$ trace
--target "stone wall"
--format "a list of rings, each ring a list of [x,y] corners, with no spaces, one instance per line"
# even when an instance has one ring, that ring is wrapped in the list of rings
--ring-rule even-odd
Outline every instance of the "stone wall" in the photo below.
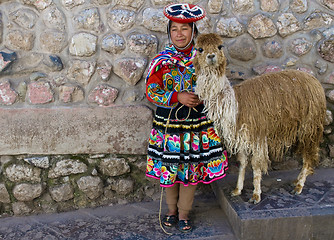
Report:
[[[37,156],[3,156],[0,158],[2,175],[0,185],[1,216],[32,214],[47,212],[52,212],[67,211],[85,207],[94,207],[102,205],[122,204],[135,201],[146,201],[159,198],[159,188],[156,183],[143,178],[146,166],[145,163],[145,156],[127,156],[100,154],[94,155],[85,155]]]
[[[166,4],[181,1],[169,0],[10,0],[0,0],[0,127],[1,131],[0,142],[1,169],[0,182],[0,212],[4,215],[64,211],[76,208],[159,198],[159,189],[156,183],[144,178],[146,145],[154,108],[145,98],[145,77],[150,59],[169,42],[166,33],[167,19],[163,16],[162,9]],[[288,68],[300,69],[316,76],[323,85],[328,102],[325,137],[321,153],[321,167],[334,167],[334,136],[332,132],[334,103],[334,5],[332,0],[208,0],[192,0],[187,2],[201,5],[207,10],[207,17],[197,23],[201,33],[216,32],[225,38],[224,52],[228,58],[228,76],[231,80],[240,81],[251,76]],[[292,160],[283,166],[274,165],[275,169],[298,167],[299,161]]]

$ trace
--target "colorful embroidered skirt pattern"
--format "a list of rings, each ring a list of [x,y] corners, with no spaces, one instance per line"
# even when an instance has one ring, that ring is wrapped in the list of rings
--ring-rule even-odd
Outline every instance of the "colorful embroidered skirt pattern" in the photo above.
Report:
[[[172,110],[158,107],[156,113],[149,139],[146,175],[153,178],[160,179],[160,185],[164,187],[169,187],[174,185],[174,183],[183,183],[186,187],[189,183],[195,185],[200,182],[208,184],[215,180],[223,178],[228,165],[227,153],[223,146],[212,121],[208,120],[203,112],[203,105],[199,105],[196,111],[192,109],[189,115],[189,108],[184,106],[181,108],[178,106]],[[168,118],[170,122],[167,124]]]

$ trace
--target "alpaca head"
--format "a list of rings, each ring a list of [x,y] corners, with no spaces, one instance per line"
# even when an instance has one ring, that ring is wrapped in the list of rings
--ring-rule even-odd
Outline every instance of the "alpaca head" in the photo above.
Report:
[[[193,61],[196,70],[196,74],[206,74],[210,72],[214,72],[220,76],[225,75],[226,61],[225,56],[223,52],[223,39],[217,34],[211,33],[209,34],[201,34],[197,39],[195,46],[197,50],[197,53]]]

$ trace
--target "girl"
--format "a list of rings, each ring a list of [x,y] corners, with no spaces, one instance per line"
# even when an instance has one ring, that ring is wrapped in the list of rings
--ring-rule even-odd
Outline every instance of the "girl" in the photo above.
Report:
[[[227,169],[227,160],[226,153],[217,134],[212,122],[208,120],[203,110],[204,106],[194,91],[196,84],[195,70],[192,64],[192,60],[196,53],[194,46],[194,39],[198,33],[195,22],[205,17],[205,11],[200,7],[195,5],[178,3],[169,5],[164,8],[164,14],[169,20],[167,32],[172,43],[156,56],[151,63],[146,81],[146,95],[149,101],[157,105],[156,113],[153,122],[153,128],[150,134],[147,161],[146,175],[160,180],[160,185],[166,189],[166,202],[168,206],[168,212],[164,218],[162,224],[169,227],[176,225],[180,231],[185,232],[191,231],[192,227],[189,217],[189,212],[192,208],[196,186],[200,182],[207,184],[224,177]]]

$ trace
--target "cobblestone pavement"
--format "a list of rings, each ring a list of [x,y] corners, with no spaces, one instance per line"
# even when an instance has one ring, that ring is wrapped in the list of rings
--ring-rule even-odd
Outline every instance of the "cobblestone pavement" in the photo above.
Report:
[[[171,228],[165,229],[174,235],[168,235],[164,233],[159,224],[159,201],[110,206],[91,209],[82,209],[70,212],[54,214],[47,214],[23,217],[9,217],[0,219],[0,239],[13,240],[25,240],[40,239],[45,240],[64,239],[68,240],[77,239],[92,239],[96,240],[109,239],[145,240],[152,239],[156,240],[161,239],[203,239],[236,240],[231,228],[213,193],[205,196],[196,196],[193,207],[192,217],[194,228],[191,233],[181,233],[175,228]],[[162,206],[162,213],[166,212],[165,206]]]

